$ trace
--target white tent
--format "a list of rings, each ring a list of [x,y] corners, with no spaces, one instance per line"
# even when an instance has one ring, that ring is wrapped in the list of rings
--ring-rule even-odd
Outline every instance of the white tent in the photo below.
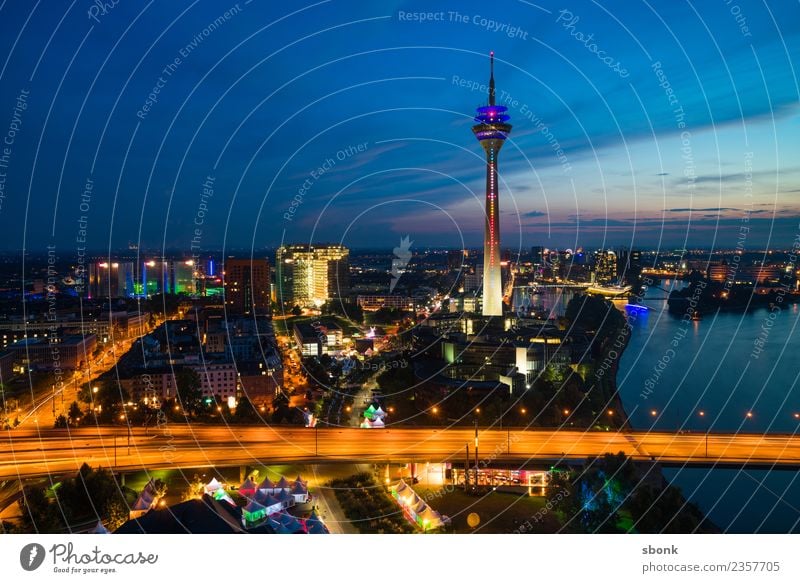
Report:
[[[213,495],[218,489],[222,488],[222,484],[215,478],[212,478],[210,482],[204,486],[204,493]]]
[[[294,498],[295,502],[300,503],[305,503],[308,499],[308,490],[305,484],[299,482],[295,482],[292,487],[290,492]]]
[[[258,485],[257,490],[271,493],[275,487],[272,481],[267,477]]]
[[[102,521],[98,521],[97,525],[95,527],[92,531],[89,532],[92,534],[110,534],[110,531],[103,525]]]

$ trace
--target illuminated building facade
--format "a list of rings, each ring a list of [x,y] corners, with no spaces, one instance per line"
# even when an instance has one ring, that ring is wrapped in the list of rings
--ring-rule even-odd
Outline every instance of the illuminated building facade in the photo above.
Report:
[[[482,312],[484,316],[502,316],[502,304],[503,292],[501,268],[499,210],[498,192],[499,194],[497,163],[500,150],[512,128],[508,123],[510,116],[506,114],[507,107],[495,104],[495,84],[493,74],[493,51],[490,56],[489,105],[479,107],[475,117],[476,125],[471,129],[486,153],[486,187],[484,253],[483,284],[483,305]]]
[[[617,254],[611,250],[600,250],[595,253],[595,282],[602,285],[607,285],[615,282],[617,278],[617,271],[618,261]]]
[[[88,298],[125,297],[133,295],[135,279],[134,262],[116,262],[101,261],[89,263],[89,279]]]
[[[345,298],[349,293],[349,250],[341,245],[288,245],[278,248],[276,256],[276,291],[278,301],[286,306],[297,306],[304,307],[319,306],[332,299]]]

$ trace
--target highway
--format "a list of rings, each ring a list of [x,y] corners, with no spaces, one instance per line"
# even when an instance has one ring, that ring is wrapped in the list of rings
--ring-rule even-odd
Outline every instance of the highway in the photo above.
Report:
[[[121,470],[183,468],[270,463],[343,461],[352,462],[397,462],[418,461],[463,463],[467,443],[474,461],[474,429],[399,428],[390,429],[324,428],[318,429],[254,426],[222,426],[166,424],[147,430],[141,428],[113,427],[41,430],[20,428],[0,433],[0,479],[26,478],[73,473],[84,463]],[[750,466],[800,468],[800,436],[740,434],[677,434],[657,432],[612,432],[561,430],[513,430],[479,430],[479,460],[484,463],[507,461],[522,462],[530,460],[578,460],[607,453],[623,452],[635,459],[644,460],[654,459],[667,464]]]

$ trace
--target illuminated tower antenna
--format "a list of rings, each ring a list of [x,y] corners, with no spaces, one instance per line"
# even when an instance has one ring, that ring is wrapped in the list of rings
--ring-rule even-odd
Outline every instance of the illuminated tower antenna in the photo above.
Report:
[[[502,316],[502,284],[500,258],[500,244],[497,160],[501,147],[513,127],[507,123],[511,117],[506,114],[507,108],[496,104],[495,82],[493,72],[494,54],[490,51],[489,105],[478,107],[475,118],[477,124],[472,127],[472,131],[481,144],[486,154],[486,183],[483,294],[483,304],[482,313],[486,316]]]
[[[490,53],[490,70],[489,93],[489,105],[494,107],[495,103],[495,83],[493,74],[494,64],[494,54],[492,50]]]

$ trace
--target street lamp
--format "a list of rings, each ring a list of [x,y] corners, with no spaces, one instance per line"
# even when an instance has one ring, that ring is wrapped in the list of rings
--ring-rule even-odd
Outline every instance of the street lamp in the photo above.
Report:
[[[706,424],[705,439],[705,457],[708,458],[708,440],[710,429],[711,428],[707,425]],[[698,415],[702,418],[706,417],[705,416],[705,412],[701,409],[698,413]]]
[[[655,417],[656,415],[657,417],[657,411],[655,410],[651,410],[651,416]]]

